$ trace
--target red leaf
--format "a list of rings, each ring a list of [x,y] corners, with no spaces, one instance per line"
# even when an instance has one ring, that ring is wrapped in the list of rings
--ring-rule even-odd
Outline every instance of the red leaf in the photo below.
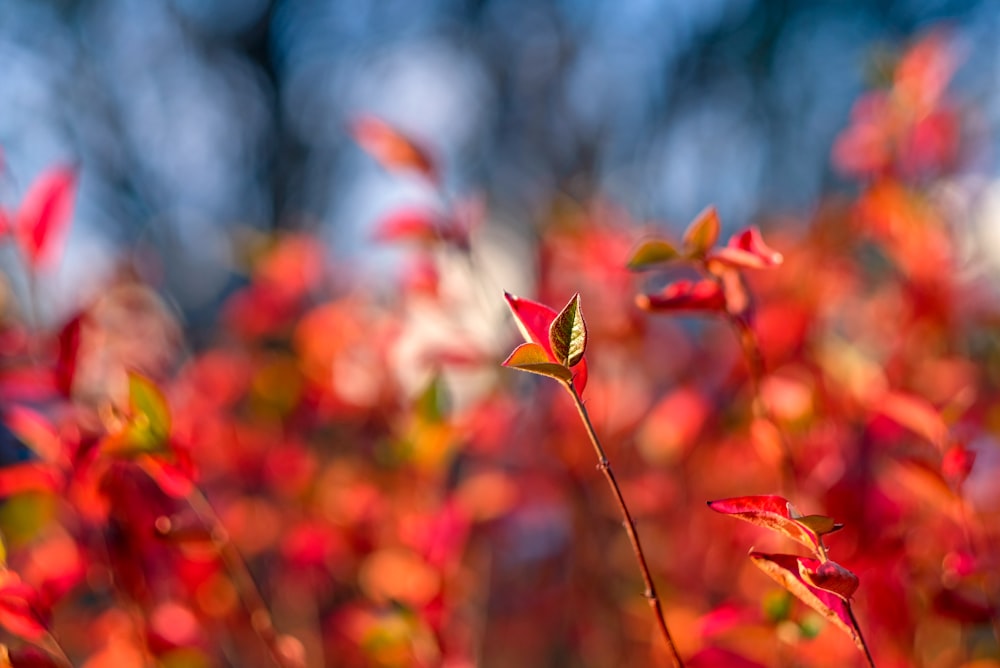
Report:
[[[4,570],[0,578],[0,626],[12,634],[24,640],[31,642],[37,641],[45,635],[47,630],[33,609],[32,602],[35,597],[34,590],[22,583],[19,576],[12,571]]]
[[[24,463],[0,468],[0,498],[5,498],[25,492],[44,492],[53,493],[60,489],[62,484],[62,476],[60,471],[51,465],[39,463]]]
[[[432,244],[438,242],[450,242],[464,248],[468,246],[468,235],[456,221],[447,218],[432,210],[413,208],[407,208],[395,212],[383,219],[376,228],[373,237],[378,242],[416,242],[426,244]]]
[[[82,315],[78,315],[65,324],[58,336],[58,354],[55,371],[55,381],[60,392],[67,397],[71,394],[77,367],[78,355],[81,341]]]
[[[10,430],[41,459],[47,462],[55,462],[62,459],[63,446],[58,433],[55,428],[46,417],[35,411],[20,405],[10,405],[5,409],[3,417]]]
[[[933,608],[937,613],[943,616],[963,622],[973,624],[982,624],[989,623],[997,612],[997,609],[981,596],[977,598],[968,594],[964,594],[952,589],[942,589],[934,595],[932,602]]]
[[[394,127],[382,120],[373,116],[367,115],[359,118],[350,124],[350,131],[358,145],[389,171],[398,171],[403,170],[414,171],[433,181],[437,181],[437,169],[428,151]]]
[[[539,345],[544,351],[549,361],[554,364],[559,364],[551,348],[550,335],[550,330],[552,323],[558,315],[556,311],[543,304],[515,296],[509,293],[504,292],[505,299],[514,317],[516,325],[526,342]],[[570,369],[576,371],[572,382],[581,396],[588,378],[586,359],[582,359]]]
[[[859,586],[859,581],[856,575],[849,570],[832,561],[828,561],[821,563],[813,569],[808,568],[800,558],[799,565],[799,572],[803,579],[812,586],[835,594],[846,600],[850,598]]]
[[[836,530],[839,526],[820,516],[803,516],[794,511],[794,507],[785,498],[775,495],[761,495],[730,498],[708,502],[708,506],[717,512],[733,516],[756,525],[771,529],[797,541],[808,547],[818,554],[820,543],[820,535]]]
[[[763,668],[763,664],[751,660],[743,656],[726,649],[715,647],[710,647],[699,651],[696,655],[685,661],[685,665],[689,668]]]
[[[815,572],[821,564],[819,560],[782,554],[766,554],[752,551],[749,556],[755,565],[805,603],[824,616],[828,621],[842,630],[850,637],[860,651],[865,652],[864,646],[852,622],[848,604],[837,594],[815,587],[804,580],[800,574],[800,570]]]
[[[24,198],[16,215],[15,230],[21,250],[34,270],[58,261],[71,222],[77,184],[77,171],[66,165],[47,170],[32,184]]]
[[[188,461],[182,458],[176,463],[169,462],[160,457],[144,455],[138,459],[137,463],[156,483],[159,488],[168,496],[179,499],[186,498],[191,492],[193,488],[193,468]]]
[[[726,307],[726,300],[723,290],[716,281],[709,279],[702,279],[697,281],[681,280],[670,284],[659,293],[647,295],[640,295],[635,299],[638,307],[647,311],[687,311],[708,312],[723,311]]]
[[[731,238],[727,246],[713,251],[707,256],[709,260],[740,268],[753,269],[769,268],[780,265],[783,261],[782,254],[768,247],[764,242],[757,226],[752,226]]]
[[[943,476],[957,485],[961,485],[969,476],[974,466],[976,458],[976,452],[968,449],[963,443],[957,443],[947,450],[942,458],[941,471]]]
[[[947,438],[949,429],[939,411],[929,402],[921,397],[901,392],[888,391],[881,395],[873,408],[877,412],[908,428],[915,433],[925,438],[939,448],[943,448]]]

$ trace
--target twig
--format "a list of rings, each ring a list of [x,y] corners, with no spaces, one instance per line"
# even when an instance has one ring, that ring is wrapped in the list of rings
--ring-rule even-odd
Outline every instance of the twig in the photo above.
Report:
[[[735,331],[748,366],[753,396],[753,404],[754,416],[766,420],[774,427],[778,435],[781,452],[781,491],[784,496],[795,496],[795,471],[793,454],[785,433],[777,423],[766,404],[761,391],[761,387],[765,373],[765,364],[759,341],[750,323],[740,315],[731,315],[729,319]]]
[[[636,530],[635,524],[616,479],[608,459],[596,433],[581,398],[571,382],[562,382],[571,396],[594,448],[598,461],[598,468],[602,471],[615,498],[624,519],[624,525],[639,566],[646,589],[644,594],[655,616],[658,628],[668,647],[675,668],[683,668],[683,663],[666,623],[661,604]]]
[[[210,532],[211,539],[234,583],[247,612],[252,629],[266,646],[273,661],[280,668],[298,668],[297,664],[290,662],[281,649],[278,636],[275,630],[270,612],[239,551],[232,542],[220,519],[202,492],[196,486],[187,498],[190,505],[199,519]]]
[[[863,649],[867,663],[870,668],[876,668],[874,661],[866,641],[865,640],[859,624],[855,616],[849,601],[845,601],[847,611],[852,624]]]

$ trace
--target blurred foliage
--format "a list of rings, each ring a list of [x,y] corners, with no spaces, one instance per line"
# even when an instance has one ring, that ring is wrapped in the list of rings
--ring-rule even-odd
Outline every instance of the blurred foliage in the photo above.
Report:
[[[513,104],[495,119],[498,158],[477,162],[472,129],[442,111],[435,125],[409,127],[372,100],[383,85],[400,115],[410,99],[460,110],[463,98],[437,99],[432,88],[394,89],[393,68],[409,49],[376,56],[362,48],[373,32],[399,30],[438,67],[456,50],[492,49],[503,86],[527,86],[541,99],[568,90],[549,85],[584,62],[601,67],[598,28],[649,17],[582,3],[419,3],[252,3],[260,13],[180,0],[166,3],[3,3],[4,33],[52,47],[35,78],[11,69],[38,96],[12,96],[26,108],[91,125],[80,135],[79,180],[64,167],[29,170],[28,147],[62,145],[49,135],[28,133],[5,147],[7,184],[60,183],[48,196],[5,198],[0,228],[15,258],[0,284],[0,519],[8,560],[0,570],[0,631],[11,665],[152,666],[645,666],[663,658],[616,508],[607,496],[573,407],[552,383],[499,367],[515,338],[500,287],[556,305],[578,293],[588,326],[586,403],[635,517],[680,651],[691,666],[862,665],[853,643],[753,567],[745,549],[788,551],[788,541],[712,514],[706,500],[783,491],[804,514],[831,517],[845,527],[825,539],[838,562],[860,576],[853,604],[879,666],[998,667],[1000,589],[1000,349],[994,343],[1000,303],[990,274],[989,185],[959,179],[980,154],[981,109],[947,89],[958,70],[961,41],[934,30],[887,60],[833,142],[833,165],[854,190],[818,196],[808,214],[793,218],[755,181],[740,183],[755,203],[710,209],[685,241],[673,224],[649,224],[605,195],[623,194],[597,176],[617,152],[606,117],[624,125],[645,117],[668,134],[691,131],[684,119],[618,103],[626,78],[595,90],[587,78],[568,88],[593,104],[567,117]],[[777,44],[808,61],[782,27],[839,4],[719,2],[663,4],[657,27],[712,40],[659,40],[686,66],[674,74],[709,82],[734,52],[759,74],[777,72]],[[320,230],[284,219],[319,196],[351,199],[327,175],[357,170],[379,184],[386,211],[371,224],[381,243],[400,247],[375,286],[367,274],[331,254]],[[78,186],[74,224],[103,210],[147,223],[131,254],[106,271],[69,238],[64,263],[76,252],[98,287],[84,300],[53,289],[51,267],[30,260],[59,229]],[[744,148],[725,103],[692,138],[705,163],[666,141],[702,201],[681,215],[692,217],[732,180],[720,144]],[[712,269],[712,261],[748,271],[697,314],[645,313],[637,307]],[[192,327],[173,298],[212,283],[167,241],[185,236],[195,257],[221,242],[233,252],[218,299]],[[346,103],[317,77],[331,62],[317,41],[373,58]],[[651,235],[689,254],[688,261],[639,278],[626,265]],[[128,75],[92,108],[43,94],[48,69],[68,92],[118,70]],[[539,225],[531,243],[496,222],[526,187]],[[715,225],[758,212],[756,228],[712,254]],[[907,25],[923,15],[905,3],[842,3]],[[747,359],[726,315],[754,334],[761,359]],[[822,134],[798,108],[799,130],[823,145]],[[812,84],[833,85],[835,67],[824,61]],[[239,73],[220,87],[211,58]],[[426,30],[445,31],[452,46],[418,40]],[[232,236],[217,229],[233,220],[255,223]],[[483,198],[465,184],[480,177],[491,187]],[[755,87],[725,79],[720,89],[747,93]],[[332,76],[351,79],[358,60],[349,60]],[[470,39],[466,24],[485,26],[482,45]],[[398,181],[417,202],[392,199]],[[972,19],[986,4],[956,3]],[[783,161],[759,152],[762,169]],[[351,133],[366,152],[345,149]],[[142,22],[139,33],[110,26]]]

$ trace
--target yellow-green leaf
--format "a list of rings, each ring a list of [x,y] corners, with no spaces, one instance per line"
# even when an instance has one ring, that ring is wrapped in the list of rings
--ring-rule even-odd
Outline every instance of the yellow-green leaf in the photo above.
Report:
[[[552,361],[543,347],[535,343],[525,343],[518,346],[502,364],[502,366],[554,378],[563,382],[572,382],[572,373],[567,367]]]
[[[720,223],[717,211],[714,206],[709,206],[700,213],[689,226],[685,232],[683,238],[684,247],[688,255],[694,257],[703,257],[715,244],[718,238],[720,230]]]
[[[659,264],[669,263],[679,258],[680,254],[672,244],[660,239],[649,239],[640,243],[638,247],[632,252],[626,265],[629,270],[636,271],[644,270]]]
[[[153,381],[135,372],[129,372],[129,403],[130,415],[126,430],[127,450],[132,453],[163,451],[169,438],[171,423],[171,417],[168,404],[164,396]]]
[[[577,292],[569,301],[563,309],[552,322],[549,329],[549,339],[553,355],[558,363],[564,366],[569,367],[576,365],[583,357],[586,348],[587,338],[587,330],[580,305],[580,297]]]
[[[843,528],[843,524],[835,522],[833,518],[821,515],[808,515],[795,518],[795,521],[806,526],[819,536],[835,532]]]

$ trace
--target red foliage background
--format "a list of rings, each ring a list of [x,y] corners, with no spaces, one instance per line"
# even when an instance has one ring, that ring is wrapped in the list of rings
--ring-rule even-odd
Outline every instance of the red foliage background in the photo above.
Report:
[[[553,383],[499,367],[516,337],[484,250],[487,212],[472,199],[441,214],[409,209],[389,218],[376,234],[387,243],[410,243],[412,260],[389,295],[350,285],[309,236],[285,234],[255,248],[245,286],[228,299],[210,344],[191,350],[170,304],[127,271],[55,332],[6,305],[1,330],[0,526],[6,546],[0,596],[6,665],[161,666],[613,666],[665,662],[628,544],[572,405]],[[588,327],[586,403],[635,517],[679,652],[689,666],[863,665],[851,640],[755,568],[746,551],[795,552],[788,539],[719,516],[704,506],[711,499],[780,493],[805,514],[829,516],[845,526],[825,539],[832,559],[859,576],[853,605],[878,666],[1000,666],[1000,495],[998,302],[990,285],[969,278],[958,256],[963,229],[937,187],[961,160],[962,115],[945,90],[955,64],[943,36],[933,33],[904,54],[887,86],[863,97],[834,149],[836,166],[861,184],[856,195],[819,202],[810,220],[759,220],[759,226],[723,245],[707,227],[685,239],[689,259],[640,276],[625,266],[649,230],[606,201],[556,201],[540,232],[536,256],[514,258],[525,274],[538,273],[532,298],[557,308],[579,292]],[[59,166],[0,218],[34,279],[58,253],[71,213],[76,171]],[[366,117],[351,129],[362,147],[386,168],[438,188],[448,166],[383,121]]]

